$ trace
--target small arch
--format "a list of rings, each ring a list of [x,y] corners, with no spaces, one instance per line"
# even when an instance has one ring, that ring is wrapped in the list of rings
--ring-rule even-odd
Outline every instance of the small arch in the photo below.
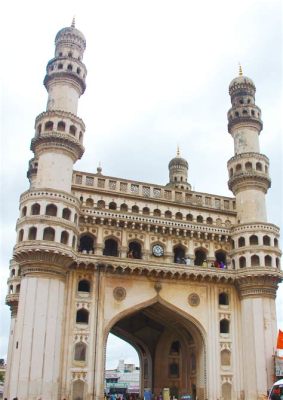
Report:
[[[250,162],[246,162],[245,164],[245,168],[247,171],[251,171],[252,169],[252,163]]]
[[[148,207],[144,207],[142,210],[142,214],[145,215],[150,215],[150,209]]]
[[[82,292],[89,293],[90,291],[90,282],[88,280],[84,279],[83,279],[78,282],[78,292]]]
[[[172,378],[179,378],[179,366],[177,362],[171,362],[169,365],[169,377]]]
[[[231,352],[229,350],[225,349],[221,351],[221,365],[224,366],[230,366],[231,364]]]
[[[62,218],[68,220],[70,220],[71,214],[71,210],[67,208],[64,208],[62,212]]]
[[[42,129],[42,124],[39,124],[37,128],[37,133],[40,134]]]
[[[94,202],[92,198],[88,198],[86,201],[86,206],[89,207],[93,207],[94,206]]]
[[[175,215],[175,219],[178,220],[182,220],[183,218],[183,214],[181,212],[177,212]]]
[[[251,110],[251,115],[254,116],[255,116],[255,114],[254,110]]]
[[[25,217],[27,213],[27,208],[25,205],[22,209],[21,213],[21,217]]]
[[[23,241],[24,234],[24,230],[22,228],[19,232],[18,239],[19,242]]]
[[[31,215],[39,215],[40,213],[40,205],[37,203],[36,203],[32,205],[31,208]]]
[[[105,209],[105,201],[101,200],[100,199],[97,203],[97,208],[100,209]]]
[[[125,212],[129,211],[128,210],[128,205],[124,203],[122,205],[121,203],[120,210],[120,211]]]
[[[43,232],[43,240],[52,241],[54,241],[55,237],[55,230],[53,228],[49,227],[47,228],[45,228]]]
[[[185,264],[185,250],[183,246],[178,245],[173,248],[174,258],[174,263],[183,264]]]
[[[255,235],[251,235],[253,236],[250,236],[249,240],[249,244],[252,245],[256,245],[260,244],[258,242],[258,237]]]
[[[9,294],[13,294],[13,285],[10,285],[9,288]]]
[[[86,309],[82,308],[78,310],[77,309],[76,318],[76,323],[79,323],[88,324],[89,318],[89,313]]]
[[[280,269],[280,260],[277,256],[276,258],[276,268],[279,269]]]
[[[164,212],[166,213],[164,214],[165,218],[170,219],[172,218],[172,212],[168,210]]]
[[[222,384],[222,396],[223,400],[230,400],[232,397],[232,387],[230,383],[228,382],[226,382]]]
[[[238,247],[244,247],[245,245],[245,238],[244,237],[240,237],[238,240]]]
[[[31,227],[30,229],[29,227],[28,240],[36,240],[37,232],[37,228],[35,227]]]
[[[196,219],[197,222],[199,223],[203,223],[203,217],[200,215],[198,215]]]
[[[270,246],[271,241],[269,236],[265,235],[264,237],[263,235],[263,245],[268,246]]]
[[[171,344],[170,350],[169,354],[172,355],[179,355],[180,353],[180,342],[178,341],[173,341]]]
[[[64,64],[60,63],[58,65],[58,70],[59,70],[63,69],[63,65]]]
[[[194,264],[198,266],[202,266],[203,264],[206,260],[206,251],[203,249],[196,249],[195,252],[195,259]]]
[[[132,211],[133,213],[137,213],[138,215],[139,211],[139,207],[137,205],[133,205],[135,206],[132,206]]]
[[[72,242],[72,248],[76,249],[75,248],[76,244],[76,239],[75,235],[73,235]]]
[[[77,68],[77,74],[80,75],[81,71],[81,69],[79,68]]]
[[[77,128],[75,127],[77,126],[71,125],[70,125],[69,129],[69,133],[74,136],[76,135]]]
[[[242,111],[243,115],[247,115],[248,113],[249,112],[245,109]]]
[[[10,277],[14,277],[15,275],[15,269],[14,268],[11,270]]]
[[[157,217],[161,217],[161,210],[157,209],[154,209],[153,214],[153,215]]]
[[[129,258],[140,259],[142,258],[141,245],[139,242],[135,241],[131,241],[129,244],[129,248],[128,255]]]
[[[236,111],[235,114],[236,117],[239,117],[239,112]]]
[[[117,240],[116,240],[112,238],[108,238],[110,239],[106,239],[104,244],[103,255],[108,256],[112,256],[117,257],[118,255],[118,244]]]
[[[74,360],[77,361],[86,361],[86,351],[87,347],[85,343],[81,342],[79,342],[75,344],[74,355]]]
[[[186,220],[189,221],[193,221],[193,215],[191,214],[187,214],[186,216]]]
[[[109,205],[109,209],[114,210],[118,209],[117,208],[117,204],[114,202],[110,202]]]
[[[218,265],[214,265],[220,268],[226,268],[226,253],[224,251],[220,250],[219,250],[215,252],[215,263]]]
[[[47,121],[44,126],[44,130],[47,131],[52,131],[53,129],[54,124],[53,123],[52,121]]]
[[[72,57],[73,56],[72,52],[68,52],[68,57]]]
[[[229,305],[229,297],[227,293],[225,292],[221,292],[220,294],[219,292],[218,300],[218,304],[221,305]]]
[[[278,247],[278,239],[276,238],[274,238],[274,247]]]
[[[228,334],[229,333],[230,325],[229,320],[224,318],[225,319],[220,320],[219,329],[220,327],[220,333]]]
[[[214,224],[213,223],[213,221],[211,217],[209,217],[206,219],[206,223],[210,225]]]
[[[258,171],[262,171],[262,164],[259,162],[257,162],[256,165],[256,170]]]
[[[253,255],[251,258],[251,265],[252,267],[259,266],[260,264],[260,260],[258,255]]]
[[[246,258],[243,256],[242,255],[239,259],[239,264],[240,268],[245,268],[246,266]]]
[[[62,231],[61,233],[61,237],[60,242],[63,244],[67,245],[68,243],[69,237],[69,233],[66,231]]]
[[[46,207],[45,215],[52,216],[57,216],[57,206],[53,204],[48,204]]]
[[[232,269],[235,270],[236,266],[234,258],[232,261]]]
[[[80,379],[73,381],[72,388],[72,400],[83,400],[85,395],[85,382]]]
[[[270,255],[266,255],[264,259],[265,261],[265,266],[270,267],[272,266],[272,257]]]
[[[73,66],[70,64],[68,64],[67,69],[68,71],[72,71],[73,70]]]
[[[236,172],[238,172],[242,170],[242,165],[241,164],[237,164],[236,167]]]
[[[83,134],[84,133],[80,132],[79,137],[79,142],[82,143],[83,139]]]
[[[83,234],[80,238],[79,243],[79,252],[93,253],[94,251],[94,237],[88,233],[87,234]]]
[[[65,131],[66,125],[64,121],[59,121],[57,125],[57,130],[60,131]]]
[[[16,294],[19,294],[20,292],[20,284],[17,284],[16,287]]]

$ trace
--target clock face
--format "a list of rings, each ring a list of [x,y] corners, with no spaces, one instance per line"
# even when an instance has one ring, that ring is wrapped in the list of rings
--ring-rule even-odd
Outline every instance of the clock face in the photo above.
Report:
[[[158,257],[163,256],[164,252],[164,250],[162,246],[158,244],[157,244],[153,246],[152,251],[154,256]]]

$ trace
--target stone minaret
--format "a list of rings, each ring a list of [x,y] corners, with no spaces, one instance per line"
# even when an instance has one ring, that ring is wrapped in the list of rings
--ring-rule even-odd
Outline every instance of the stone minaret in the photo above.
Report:
[[[9,280],[9,293],[6,301],[11,307],[12,313],[11,334],[8,352],[8,366],[4,397],[24,400],[41,398],[46,399],[58,399],[60,390],[61,358],[63,343],[63,325],[66,299],[65,284],[68,273],[68,268],[74,259],[78,233],[77,220],[79,209],[79,200],[71,194],[73,164],[82,156],[84,149],[82,144],[85,127],[83,122],[77,115],[78,100],[85,90],[86,68],[82,61],[86,43],[83,34],[75,28],[74,20],[72,25],[59,31],[55,39],[55,57],[48,62],[44,84],[48,93],[47,109],[35,119],[35,135],[30,145],[35,157],[30,161],[28,175],[31,188],[20,196],[20,216],[17,222],[17,243],[14,249],[14,260],[11,264],[11,276]]]
[[[180,189],[191,190],[191,185],[187,182],[188,176],[188,163],[185,159],[180,156],[180,151],[178,146],[177,151],[177,155],[170,161],[168,166],[169,170],[169,183],[166,185],[171,187]]]
[[[269,170],[269,161],[267,157],[260,153],[259,136],[262,129],[261,111],[255,103],[255,85],[251,79],[243,75],[240,67],[240,75],[232,81],[229,87],[232,106],[228,113],[228,130],[234,140],[234,156],[228,161],[229,179],[228,184],[236,198],[237,224],[232,229],[232,260],[233,266],[238,272],[236,284],[241,302],[241,318],[242,330],[241,335],[243,350],[243,385],[245,389],[245,399],[258,399],[261,395],[266,394],[267,388],[271,386],[273,377],[273,357],[277,330],[276,325],[275,297],[279,278],[279,266],[280,251],[278,247],[279,229],[272,224],[267,223],[265,196],[271,182],[268,174]]]

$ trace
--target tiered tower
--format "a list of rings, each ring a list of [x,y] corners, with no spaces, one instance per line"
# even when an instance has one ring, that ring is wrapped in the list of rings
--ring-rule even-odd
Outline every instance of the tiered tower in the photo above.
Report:
[[[8,363],[6,396],[10,398],[31,399],[41,396],[46,399],[58,399],[60,376],[61,372],[60,367],[62,349],[63,325],[66,298],[65,281],[68,267],[74,258],[74,250],[77,244],[79,201],[71,193],[73,165],[83,154],[83,137],[85,129],[83,121],[77,116],[78,100],[85,90],[86,68],[82,61],[86,43],[83,34],[76,29],[74,21],[72,25],[59,31],[55,39],[55,57],[48,62],[44,82],[48,95],[47,109],[35,119],[35,135],[30,144],[35,157],[30,161],[28,175],[30,182],[30,189],[21,195],[20,204],[20,216],[17,223],[17,244],[14,250],[14,262],[10,265],[12,282],[20,275],[16,271],[21,270],[21,287],[11,284],[11,292],[6,299],[12,309],[12,324]],[[19,308],[17,305],[19,295]]]
[[[232,243],[232,261],[234,267],[238,272],[237,284],[241,305],[244,382],[246,398],[251,399],[266,392],[266,382],[272,382],[274,370],[272,359],[274,352],[274,332],[276,332],[276,322],[275,299],[278,280],[276,276],[280,263],[280,251],[278,247],[279,229],[272,224],[267,223],[265,196],[271,184],[269,176],[269,161],[267,157],[260,153],[259,136],[262,129],[261,110],[255,103],[255,85],[251,79],[243,75],[241,67],[238,77],[232,80],[229,89],[232,106],[228,113],[228,130],[234,140],[234,156],[228,161],[229,179],[228,185],[236,198],[237,223],[232,229],[231,235]]]
[[[175,157],[170,161],[168,166],[169,170],[169,182],[166,186],[187,190],[191,190],[191,186],[188,182],[188,170],[189,168],[187,160],[186,160],[180,156],[180,151],[178,146],[176,157]]]

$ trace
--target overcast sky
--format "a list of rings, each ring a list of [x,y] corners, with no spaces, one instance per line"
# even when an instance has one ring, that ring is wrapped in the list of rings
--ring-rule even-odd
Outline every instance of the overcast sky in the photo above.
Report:
[[[86,123],[85,146],[86,150],[82,160],[76,163],[75,169],[94,172],[101,161],[104,174],[119,177],[161,184],[168,183],[168,162],[176,155],[176,146],[180,145],[181,155],[189,161],[189,181],[195,190],[231,196],[227,186],[227,161],[233,154],[233,141],[227,130],[227,112],[230,107],[228,88],[230,82],[238,73],[238,62],[242,64],[244,74],[253,79],[257,88],[256,103],[262,110],[264,128],[260,137],[261,151],[269,157],[272,186],[267,195],[268,220],[282,228],[282,41],[282,1],[270,0],[204,1],[174,0],[104,0],[82,1],[67,0],[42,2],[29,0],[21,1],[8,1],[2,6],[1,77],[2,84],[1,107],[1,216],[2,236],[1,240],[0,305],[1,330],[0,335],[0,357],[6,357],[10,316],[8,307],[4,305],[9,262],[15,242],[15,225],[18,214],[19,195],[29,187],[26,175],[28,160],[34,156],[29,149],[35,117],[46,109],[47,93],[42,83],[47,62],[54,56],[54,36],[62,27],[69,26],[75,14],[77,28],[83,32],[87,41],[84,61],[88,70],[86,91],[80,100],[78,114]],[[116,367],[120,357],[129,362],[137,359],[123,346],[117,345],[116,339],[111,341],[107,367]],[[283,331],[283,287],[281,283],[277,301],[278,324]]]

